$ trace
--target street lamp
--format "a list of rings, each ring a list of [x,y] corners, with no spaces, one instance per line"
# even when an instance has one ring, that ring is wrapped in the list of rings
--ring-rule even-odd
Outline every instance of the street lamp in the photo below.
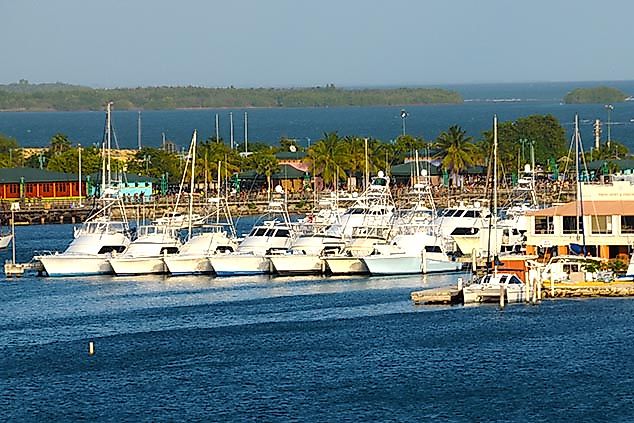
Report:
[[[402,120],[402,134],[404,137],[406,133],[405,122],[406,118],[410,115],[408,113],[406,110],[402,109],[400,113],[400,116]]]
[[[607,145],[608,149],[610,148],[611,140],[611,130],[610,132],[611,126],[611,112],[614,108],[612,104],[608,104],[604,106],[607,110]]]

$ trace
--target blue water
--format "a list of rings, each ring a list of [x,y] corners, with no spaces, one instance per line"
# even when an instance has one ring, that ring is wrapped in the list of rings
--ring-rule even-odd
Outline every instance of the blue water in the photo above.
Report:
[[[431,277],[281,278],[260,277],[216,279],[210,277],[78,278],[54,279],[29,277],[15,281],[0,281],[0,415],[4,421],[63,421],[85,419],[96,421],[433,421],[634,421],[634,381],[634,302],[630,299],[605,299],[544,301],[538,306],[431,307],[415,306],[408,300],[411,290],[452,283],[456,275]],[[18,227],[18,256],[27,257],[34,246],[50,249],[62,248],[70,235],[70,225]],[[95,342],[96,355],[88,357],[88,341]]]
[[[374,137],[384,141],[393,140],[402,133],[401,106],[388,107],[356,107],[261,109],[223,109],[142,111],[142,145],[158,147],[161,143],[163,133],[181,148],[187,148],[193,130],[197,129],[203,139],[215,135],[215,114],[219,115],[220,136],[226,141],[230,140],[229,112],[234,114],[234,142],[244,145],[244,111],[248,113],[248,142],[277,143],[281,137],[296,138],[304,147],[323,137],[324,133],[336,131],[342,136],[352,135]],[[593,142],[592,125],[596,118],[604,122],[603,139],[607,139],[607,112],[603,104],[585,105],[561,105],[561,99],[571,89],[581,86],[595,86],[602,83],[537,83],[533,84],[461,85],[447,87],[458,90],[467,101],[459,105],[407,106],[406,133],[431,141],[454,124],[459,125],[477,140],[483,131],[491,128],[494,113],[503,122],[535,114],[552,114],[571,132],[575,113],[579,113],[581,121],[581,132],[584,143],[588,148]],[[0,133],[15,137],[22,146],[47,146],[54,133],[63,132],[74,142],[85,146],[101,142],[104,124],[104,112],[0,112]],[[634,102],[617,103],[611,113],[611,139],[623,142],[634,151]],[[137,145],[137,111],[116,111],[116,104],[113,119],[119,146],[134,149]],[[634,81],[607,83],[634,95]],[[520,100],[515,102],[495,102],[510,99]]]

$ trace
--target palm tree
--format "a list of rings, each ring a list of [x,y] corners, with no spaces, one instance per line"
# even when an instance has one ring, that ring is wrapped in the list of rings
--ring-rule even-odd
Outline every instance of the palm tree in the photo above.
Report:
[[[435,146],[441,151],[436,156],[441,159],[442,166],[450,172],[453,180],[456,184],[458,180],[458,175],[476,162],[478,153],[476,145],[472,141],[473,137],[466,136],[466,132],[457,125],[453,125],[446,131],[440,134],[436,140]]]
[[[324,138],[312,145],[308,152],[306,160],[315,175],[321,177],[325,184],[330,184],[334,188],[338,174],[339,179],[345,178],[345,167],[346,159],[345,146],[341,139],[336,132],[324,134]]]
[[[207,171],[207,180],[212,181],[218,178],[218,172],[221,178],[228,178],[230,175],[240,171],[240,163],[241,159],[237,152],[233,150],[221,140],[217,141],[211,137],[201,144],[197,151],[199,159],[207,165],[198,166],[198,173],[204,177],[204,172]],[[220,187],[220,181],[218,181],[218,187]]]
[[[259,151],[252,154],[249,159],[257,174],[264,175],[266,176],[267,184],[267,192],[270,198],[271,186],[271,177],[274,172],[278,171],[279,167],[279,162],[275,155],[272,151]]]

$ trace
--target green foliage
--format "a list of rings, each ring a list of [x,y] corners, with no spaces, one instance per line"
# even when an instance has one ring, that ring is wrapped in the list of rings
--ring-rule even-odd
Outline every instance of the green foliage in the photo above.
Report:
[[[0,134],[0,167],[14,167],[21,164],[23,162],[22,153],[20,149],[17,141],[13,138]]]
[[[465,131],[457,125],[453,125],[446,131],[440,134],[436,140],[435,147],[440,150],[437,156],[441,159],[441,163],[444,168],[451,172],[455,181],[458,174],[465,170],[470,166],[476,163],[478,155],[478,149],[471,136],[467,136]]]
[[[306,161],[316,176],[320,176],[323,180],[325,185],[329,185],[334,188],[337,177],[341,180],[345,180],[346,172],[346,162],[350,161],[346,158],[345,146],[338,134],[335,132],[324,134],[324,138],[317,141],[308,151]]]
[[[241,107],[308,107],[341,106],[397,105],[414,104],[462,103],[462,99],[457,92],[439,89],[413,88],[389,89],[360,89],[350,90],[338,89],[333,86],[295,89],[277,89],[263,88],[251,89],[184,87],[156,87],[125,89],[96,89],[58,84],[33,85],[27,84],[0,85],[0,110],[101,110],[107,101],[114,101],[118,109],[165,109],[188,108]]]
[[[568,93],[564,98],[564,102],[567,104],[585,104],[589,103],[604,104],[622,102],[627,98],[626,94],[619,90],[614,88],[603,86],[590,88],[578,88]]]
[[[519,157],[519,167],[523,168],[523,164],[530,163],[530,145],[533,144],[536,163],[546,165],[550,157],[560,157],[566,154],[568,142],[567,142],[564,128],[553,115],[531,115],[512,122],[504,122],[498,123],[498,163],[509,172],[517,170]],[[490,157],[491,153],[493,135],[492,131],[484,131],[481,151],[485,157]],[[524,150],[524,157],[521,157],[522,150]]]
[[[134,159],[128,161],[127,166],[127,172],[150,176],[156,178],[160,178],[163,174],[167,172],[169,181],[180,181],[182,176],[182,162],[176,154],[166,152],[161,149],[148,147],[144,147],[135,154]]]
[[[61,154],[71,149],[72,142],[68,139],[67,135],[60,133],[56,133],[51,139],[48,154],[49,157],[53,157]]]

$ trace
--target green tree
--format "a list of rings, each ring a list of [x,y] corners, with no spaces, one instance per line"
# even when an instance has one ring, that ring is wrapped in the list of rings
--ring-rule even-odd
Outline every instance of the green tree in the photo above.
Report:
[[[307,163],[316,176],[320,176],[323,180],[324,184],[335,188],[335,183],[338,174],[339,180],[345,180],[345,165],[346,159],[345,146],[336,132],[324,134],[324,138],[319,140],[308,149],[308,154],[306,158]]]
[[[454,183],[457,183],[458,175],[476,162],[477,158],[478,150],[476,146],[472,141],[472,137],[466,135],[466,131],[456,125],[452,125],[448,130],[441,133],[436,140],[435,147],[439,149],[437,157],[441,159],[442,166],[450,172]]]
[[[53,157],[61,154],[71,149],[72,144],[67,135],[60,133],[56,133],[50,140],[49,157]]]
[[[126,163],[128,172],[150,176],[159,179],[166,172],[170,181],[180,181],[182,176],[182,170],[181,161],[176,154],[166,152],[161,149],[149,147],[145,147],[136,153],[134,157]]]
[[[279,167],[279,162],[272,150],[268,151],[258,151],[249,156],[249,162],[258,175],[263,175],[266,177],[267,185],[267,191],[270,196],[271,188],[271,180],[272,174],[278,171]]]
[[[6,168],[7,167],[13,167],[17,166],[22,165],[23,161],[23,156],[22,151],[19,147],[17,140],[13,138],[0,134],[0,167]]]
[[[241,167],[241,159],[236,150],[233,150],[221,141],[216,142],[215,137],[211,138],[200,144],[197,149],[198,163],[202,164],[196,167],[201,170],[197,174],[204,179],[205,167],[207,170],[207,180],[212,181],[218,179],[218,171],[220,165],[220,178],[227,178],[234,173],[240,171]]]

